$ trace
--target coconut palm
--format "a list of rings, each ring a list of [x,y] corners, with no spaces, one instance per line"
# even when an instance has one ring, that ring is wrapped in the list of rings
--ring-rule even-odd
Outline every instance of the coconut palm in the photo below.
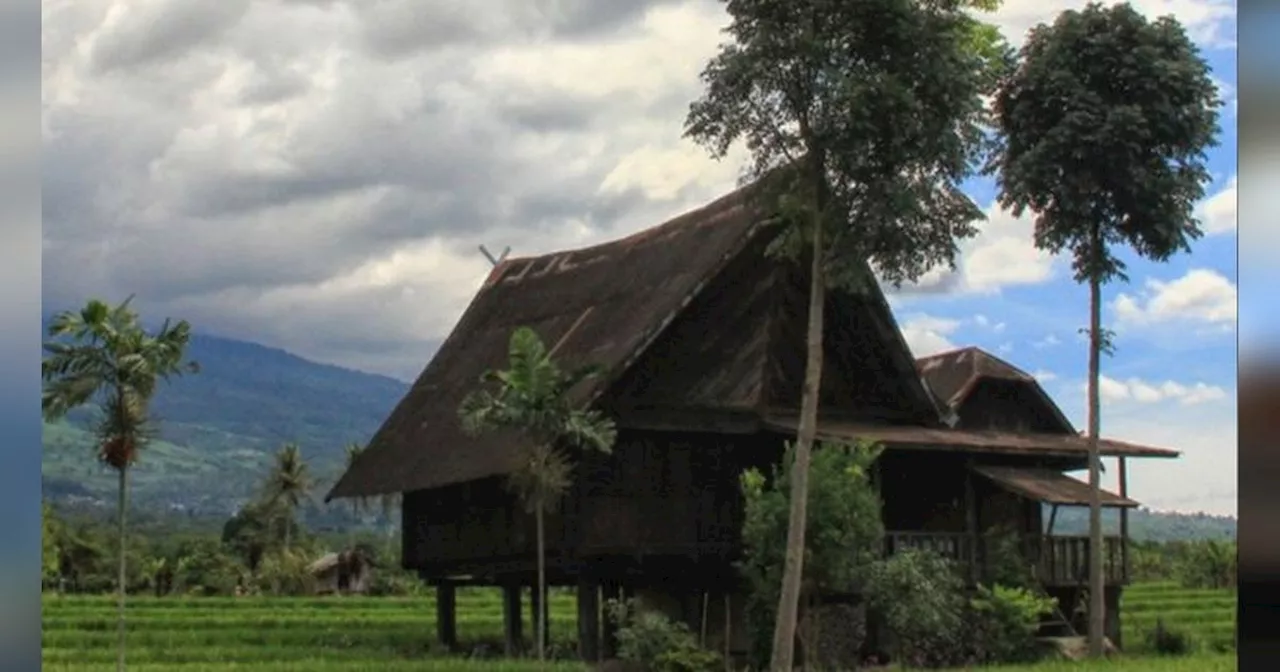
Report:
[[[66,311],[55,316],[48,328],[49,341],[44,344],[42,410],[46,421],[61,419],[70,410],[88,405],[97,406],[99,418],[95,430],[97,458],[118,473],[117,519],[118,563],[117,593],[118,603],[118,641],[117,670],[125,670],[126,545],[128,488],[128,474],[154,430],[148,407],[160,381],[198,370],[198,366],[184,357],[191,331],[187,321],[165,322],[157,332],[148,332],[141,324],[138,314],[130,307],[131,298],[113,307],[100,300],[91,300],[79,311]]]
[[[276,456],[275,463],[268,475],[264,490],[264,501],[277,512],[283,525],[283,541],[285,553],[289,552],[291,543],[291,533],[297,511],[315,485],[298,445],[290,442],[281,447]]]
[[[508,476],[508,486],[536,521],[537,591],[546,603],[544,515],[555,507],[572,482],[572,458],[567,448],[611,452],[617,432],[612,421],[597,410],[576,408],[569,403],[568,392],[598,372],[594,367],[582,367],[567,371],[560,369],[536,333],[528,327],[519,327],[510,336],[508,369],[486,372],[481,379],[482,388],[468,395],[461,404],[459,411],[464,429],[473,434],[505,429],[517,430],[525,439],[519,467]],[[537,658],[543,660],[546,635],[545,612],[539,609],[535,622]]]

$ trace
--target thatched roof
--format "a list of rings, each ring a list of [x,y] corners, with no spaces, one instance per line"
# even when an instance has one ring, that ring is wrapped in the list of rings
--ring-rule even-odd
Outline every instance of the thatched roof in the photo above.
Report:
[[[1062,411],[1033,376],[1004,360],[978,347],[970,346],[917,359],[917,368],[928,383],[930,389],[952,410],[958,411],[970,393],[984,380],[1001,380],[1022,384],[1041,400],[1065,433],[1075,433],[1073,426]]]
[[[509,473],[517,458],[510,435],[495,433],[472,438],[462,433],[456,410],[484,371],[504,366],[510,334],[517,326],[531,326],[548,345],[561,366],[570,367],[589,362],[603,368],[608,375],[572,392],[578,402],[588,401],[609,387],[709,281],[767,224],[748,207],[749,189],[741,189],[664,224],[619,240],[579,250],[504,261],[494,269],[431,362],[325,499],[411,491]]]

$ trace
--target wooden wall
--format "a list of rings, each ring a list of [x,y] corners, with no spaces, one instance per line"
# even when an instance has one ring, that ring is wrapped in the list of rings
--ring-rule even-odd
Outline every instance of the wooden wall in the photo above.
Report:
[[[573,489],[560,506],[558,514],[548,517],[546,529],[547,554],[572,558],[611,555],[679,555],[688,557],[736,553],[743,515],[738,475],[749,466],[766,466],[781,457],[781,440],[763,435],[681,434],[623,430],[611,455],[588,455],[578,466]],[[404,551],[407,566],[432,568],[432,572],[465,571],[469,573],[501,572],[499,565],[533,561],[534,523],[503,486],[503,479],[493,478],[431,491],[409,493],[404,500]]]
[[[1026,383],[1010,381],[987,379],[978,383],[957,412],[960,418],[959,429],[987,430],[994,429],[1018,432],[1067,433],[1071,428],[1061,426],[1052,410]]]

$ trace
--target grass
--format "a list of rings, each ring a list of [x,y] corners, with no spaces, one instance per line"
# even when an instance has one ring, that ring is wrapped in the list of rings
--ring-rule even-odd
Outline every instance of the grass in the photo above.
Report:
[[[1121,609],[1124,643],[1127,651],[1143,651],[1148,633],[1155,628],[1158,620],[1162,620],[1166,628],[1187,633],[1198,649],[1211,649],[1234,643],[1237,608],[1237,597],[1233,594],[1222,590],[1188,589],[1172,582],[1139,584],[1128,587],[1123,594]]]
[[[448,657],[435,646],[435,602],[431,596],[411,597],[204,598],[135,596],[130,600],[127,624],[128,659],[131,671],[222,672],[233,670],[344,672],[373,669],[383,672],[415,670],[521,672],[544,669],[554,672],[581,671],[585,666],[571,661],[540,667],[528,660],[503,660],[492,657],[501,650],[502,610],[498,590],[463,589],[458,592],[458,635],[475,658]],[[1005,672],[1071,672],[1109,669],[1115,672],[1225,672],[1236,668],[1234,653],[1211,654],[1211,642],[1233,638],[1236,598],[1221,591],[1192,591],[1169,583],[1132,586],[1125,593],[1123,608],[1126,648],[1132,655],[1102,664],[1057,662],[999,668]],[[75,672],[110,669],[115,659],[115,606],[110,596],[50,596],[44,598],[42,643],[44,670]],[[1184,657],[1141,656],[1141,643],[1158,615],[1170,627],[1184,630],[1202,645],[1200,653]],[[576,611],[571,592],[553,592],[551,599],[551,633],[553,648],[568,656],[576,633]],[[524,633],[533,632],[526,607]]]

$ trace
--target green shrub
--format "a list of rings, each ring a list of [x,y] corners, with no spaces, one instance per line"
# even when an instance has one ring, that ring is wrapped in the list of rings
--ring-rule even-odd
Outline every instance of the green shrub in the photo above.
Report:
[[[1056,599],[1038,594],[1025,588],[1008,587],[997,584],[990,588],[979,586],[977,595],[970,600],[971,624],[974,635],[974,646],[977,657],[984,663],[1009,663],[1028,662],[1037,658],[1038,650],[1036,636],[1042,615],[1052,612],[1057,605]]]
[[[811,594],[825,592],[854,593],[882,551],[884,533],[879,495],[869,476],[883,448],[868,442],[854,444],[822,443],[815,446],[809,472],[803,603]],[[768,473],[754,469],[745,471],[740,478],[745,513],[742,534],[744,553],[739,568],[748,585],[747,628],[751,641],[751,663],[763,667],[769,659],[785,556],[790,507],[790,482],[795,448],[790,443],[780,464]]]
[[[990,585],[999,585],[1012,588],[1032,588],[1037,585],[1033,565],[1024,556],[1021,536],[1014,530],[1007,527],[997,527],[986,532],[983,539],[984,545],[983,580]]]
[[[709,672],[719,669],[721,662],[720,656],[699,646],[690,631],[684,623],[672,621],[659,612],[643,609],[633,600],[609,600],[606,604],[606,612],[617,624],[618,657],[623,660],[636,663],[653,672]]]
[[[890,637],[889,654],[901,666],[931,668],[960,665],[971,661],[968,629],[965,620],[967,605],[964,582],[953,562],[931,551],[908,550],[896,554],[872,566],[866,588],[866,594],[870,607],[882,616]]]
[[[1190,635],[1184,631],[1166,626],[1163,619],[1157,619],[1155,626],[1147,633],[1146,644],[1151,651],[1161,655],[1185,655],[1191,653],[1194,649],[1194,643]]]
[[[263,593],[278,596],[295,596],[314,593],[314,580],[308,569],[310,561],[303,551],[287,551],[281,550],[268,553],[261,558],[256,578],[256,588]]]
[[[1181,582],[1186,588],[1225,589],[1235,587],[1237,579],[1237,555],[1236,544],[1217,540],[1204,540],[1187,544],[1184,555],[1178,566],[1178,575]]]

